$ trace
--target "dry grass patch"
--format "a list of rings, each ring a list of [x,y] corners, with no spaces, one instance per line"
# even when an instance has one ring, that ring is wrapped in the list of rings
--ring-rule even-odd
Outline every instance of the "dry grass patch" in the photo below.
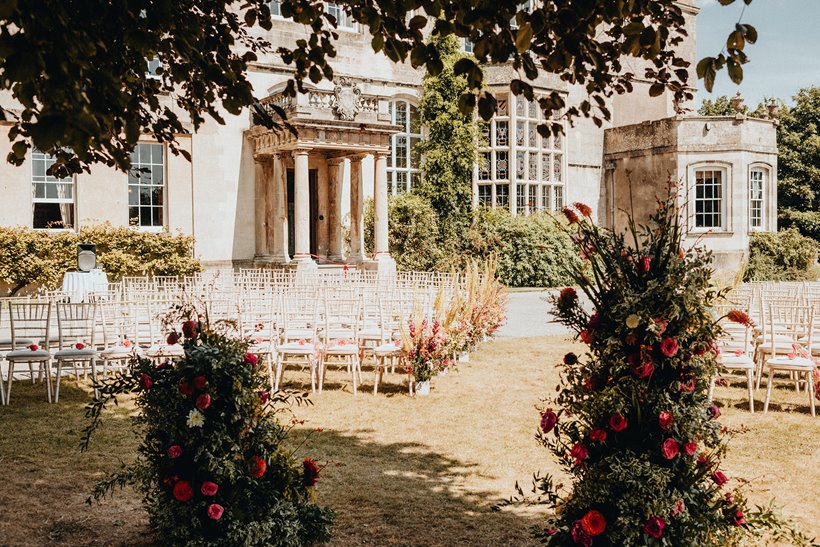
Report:
[[[369,375],[363,391],[354,399],[344,373],[329,371],[327,392],[313,397],[314,406],[293,409],[298,422],[292,439],[297,457],[311,456],[330,463],[323,471],[317,490],[319,502],[333,507],[337,514],[333,545],[477,545],[538,545],[528,536],[528,528],[539,521],[539,514],[521,509],[492,512],[491,505],[513,494],[516,480],[528,487],[533,471],[558,472],[550,454],[532,439],[539,419],[535,407],[541,397],[554,394],[559,377],[554,365],[567,350],[580,348],[560,336],[529,339],[507,339],[485,344],[459,372],[434,379],[431,396],[410,399],[398,376],[388,377],[384,392],[373,398]],[[75,387],[62,388],[59,405],[47,405],[43,387],[16,382],[10,407],[0,407],[0,462],[3,473],[0,495],[0,545],[143,545],[146,516],[135,493],[127,490],[101,505],[88,506],[83,503],[96,479],[132,458],[137,445],[127,418],[129,408],[114,409],[87,455],[78,453],[79,437],[84,426],[83,407],[88,393]],[[753,479],[751,500],[763,504],[774,496],[808,533],[820,534],[820,505],[816,501],[815,485],[820,483],[820,442],[820,417],[811,419],[805,393],[796,394],[785,385],[776,391],[777,411],[749,415],[742,382],[732,382],[730,387],[717,387],[716,397],[723,410],[723,423],[732,428],[746,427],[749,431],[734,438],[725,465],[727,473]],[[286,377],[294,388],[305,388],[308,374],[289,370]]]

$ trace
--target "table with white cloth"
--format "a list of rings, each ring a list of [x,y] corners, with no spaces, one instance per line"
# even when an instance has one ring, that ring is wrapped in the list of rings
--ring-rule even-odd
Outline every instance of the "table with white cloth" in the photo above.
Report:
[[[87,293],[108,291],[108,278],[106,273],[99,269],[95,269],[88,272],[66,272],[63,277],[62,292],[69,296],[71,303],[77,303],[85,301]]]

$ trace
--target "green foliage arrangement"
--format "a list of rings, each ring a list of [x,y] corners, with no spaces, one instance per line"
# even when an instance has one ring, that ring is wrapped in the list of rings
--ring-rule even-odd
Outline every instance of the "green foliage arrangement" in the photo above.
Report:
[[[418,146],[422,156],[421,168],[424,175],[413,188],[413,192],[428,199],[438,215],[440,229],[447,234],[457,232],[470,222],[471,208],[473,167],[478,158],[477,145],[480,136],[478,124],[472,115],[462,113],[459,109],[459,97],[469,90],[466,78],[455,74],[454,65],[466,55],[460,52],[460,43],[455,36],[433,36],[428,46],[436,50],[442,61],[442,71],[435,75],[427,74],[423,81],[420,105],[420,122],[426,129],[426,133]]]
[[[298,546],[327,541],[333,513],[314,503],[314,489],[321,468],[309,457],[298,463],[285,445],[288,429],[281,424],[275,414],[289,401],[285,395],[268,396],[266,380],[253,354],[247,353],[248,342],[215,332],[205,324],[189,319],[182,323],[184,358],[160,364],[136,356],[127,370],[105,379],[95,386],[101,395],[86,407],[90,420],[82,444],[86,449],[107,405],[124,396],[134,396],[138,412],[135,421],[141,441],[136,461],[99,483],[89,500],[104,498],[113,488],[133,485],[142,494],[151,529],[162,545],[194,547],[277,546]],[[192,309],[180,306],[180,314],[196,317]]]
[[[820,276],[820,269],[817,263],[820,250],[820,243],[810,238],[804,236],[796,229],[788,229],[773,233],[757,233],[752,236],[749,247],[749,260],[744,275],[744,281],[792,281],[815,280]]]
[[[94,242],[97,246],[97,257],[99,265],[108,275],[110,280],[117,281],[123,276],[140,275],[189,275],[202,270],[199,261],[192,256],[194,240],[192,236],[162,232],[144,232],[125,227],[117,227],[105,222],[99,225],[84,227],[78,232],[50,232],[20,227],[0,227],[0,281],[11,286],[11,296],[29,285],[39,285],[51,289],[57,289],[65,271],[73,271],[76,266],[76,244],[83,242]]]
[[[717,406],[708,402],[708,385],[717,368],[713,347],[720,327],[708,308],[724,296],[711,285],[711,253],[698,248],[685,252],[681,249],[681,234],[674,196],[659,205],[646,227],[630,222],[628,232],[619,234],[597,227],[590,219],[589,208],[581,203],[565,210],[577,247],[586,258],[584,265],[570,265],[569,272],[593,306],[587,310],[574,288],[566,288],[553,300],[556,317],[574,332],[590,348],[585,355],[567,354],[563,360],[563,379],[557,397],[551,402],[561,410],[544,409],[537,439],[553,453],[571,478],[570,490],[564,491],[548,476],[535,479],[539,500],[556,511],[540,534],[548,545],[616,546],[627,545],[737,545],[767,534],[799,545],[807,539],[776,518],[769,508],[749,509],[740,486],[734,489],[719,465],[727,448]],[[728,319],[750,325],[751,321],[745,313],[732,311]]]

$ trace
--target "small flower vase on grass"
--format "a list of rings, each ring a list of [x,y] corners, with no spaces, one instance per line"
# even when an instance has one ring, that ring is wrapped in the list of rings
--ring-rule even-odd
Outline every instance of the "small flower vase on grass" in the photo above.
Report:
[[[287,396],[268,394],[265,374],[259,370],[256,356],[247,352],[248,342],[220,334],[197,322],[187,320],[183,325],[185,357],[174,362],[158,364],[135,356],[129,369],[103,381],[96,386],[101,396],[88,405],[87,414],[91,419],[83,441],[86,448],[107,404],[121,395],[133,394],[139,411],[136,421],[143,439],[133,464],[99,483],[91,497],[100,500],[115,487],[130,484],[143,494],[151,528],[160,544],[186,546],[283,545],[304,545],[328,540],[332,513],[314,503],[319,467],[310,458],[297,462],[283,444],[288,431],[276,418],[276,409],[287,403]]]
[[[708,386],[717,369],[713,348],[720,328],[708,308],[724,296],[711,285],[711,254],[701,249],[682,250],[678,211],[673,196],[659,205],[648,226],[637,227],[631,220],[627,234],[617,234],[594,225],[588,206],[578,204],[565,210],[573,238],[586,260],[569,268],[576,283],[592,305],[586,310],[574,288],[565,288],[553,300],[555,315],[589,348],[585,355],[566,354],[562,362],[563,373],[558,395],[542,413],[538,440],[552,451],[572,480],[564,491],[549,476],[536,478],[537,502],[553,507],[554,513],[539,534],[549,546],[644,545],[739,545],[767,535],[799,544],[807,539],[775,516],[769,508],[748,509],[742,490],[743,481],[731,482],[720,468],[726,446],[717,406],[708,401]],[[734,314],[736,320],[749,321],[745,314]]]

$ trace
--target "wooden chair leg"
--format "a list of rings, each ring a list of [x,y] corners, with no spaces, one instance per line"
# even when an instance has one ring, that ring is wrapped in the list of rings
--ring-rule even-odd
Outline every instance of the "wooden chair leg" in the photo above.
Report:
[[[57,363],[56,380],[54,394],[54,403],[57,403],[59,398],[59,391],[61,379],[62,367],[62,360],[58,360]]]
[[[712,402],[713,398],[713,394],[716,381],[716,377],[714,375],[710,380],[710,385],[708,393],[708,402]]]
[[[749,399],[750,413],[754,413],[754,370],[747,370],[747,380]]]
[[[811,413],[812,417],[816,416],[815,390],[813,375],[813,371],[806,372],[807,380],[807,390],[809,394]]]
[[[765,401],[764,406],[764,414],[768,412],[768,408],[771,395],[772,391],[773,375],[774,371],[770,367],[768,374],[768,379],[767,392]]]

